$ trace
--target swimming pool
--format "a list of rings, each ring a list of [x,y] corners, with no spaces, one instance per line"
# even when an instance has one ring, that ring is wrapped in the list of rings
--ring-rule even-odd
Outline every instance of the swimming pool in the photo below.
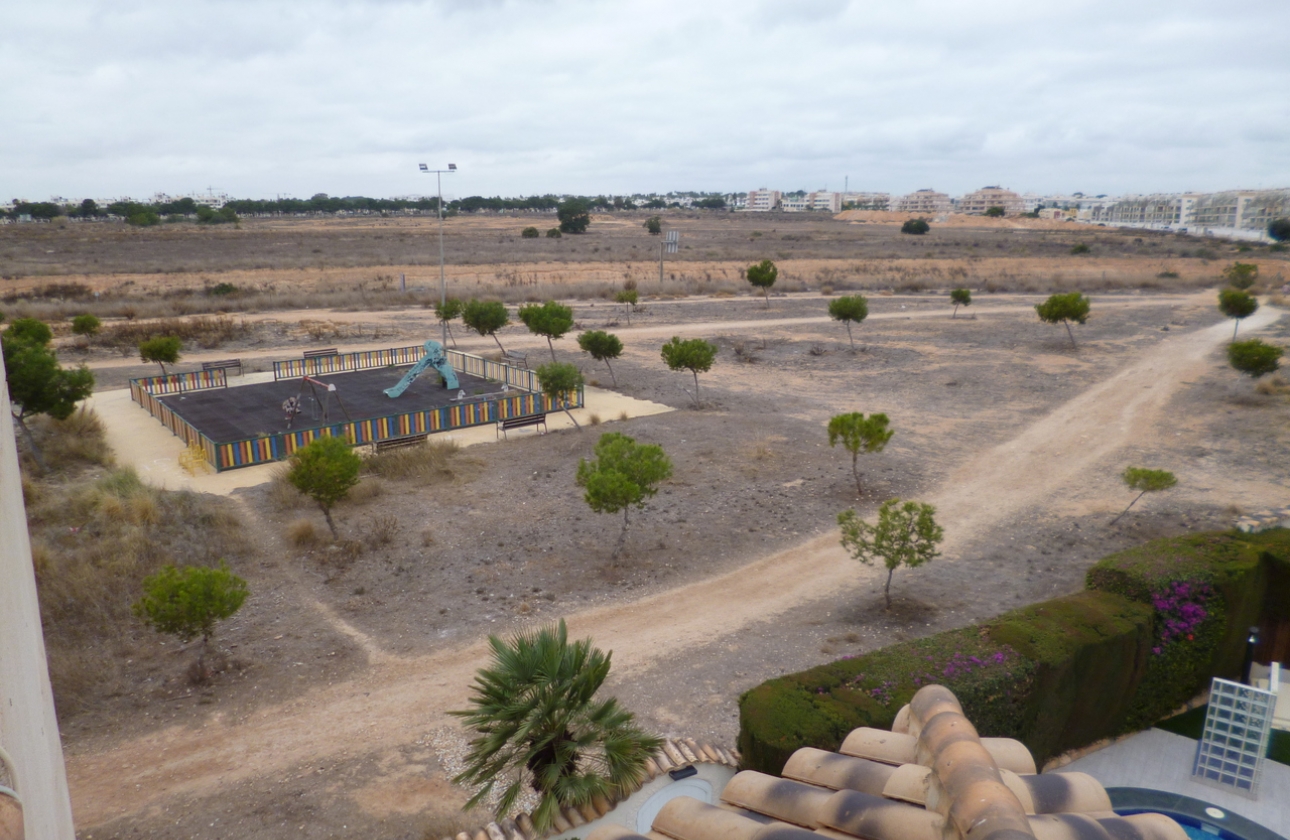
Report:
[[[1163,814],[1176,820],[1192,840],[1287,840],[1282,835],[1238,815],[1199,800],[1177,794],[1141,788],[1115,787],[1107,789],[1115,812],[1125,816],[1138,813],[1151,812]]]

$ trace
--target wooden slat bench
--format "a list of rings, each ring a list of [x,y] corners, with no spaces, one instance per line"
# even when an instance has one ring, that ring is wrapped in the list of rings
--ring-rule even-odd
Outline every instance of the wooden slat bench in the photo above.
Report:
[[[236,367],[238,375],[242,375],[243,371],[243,364],[241,359],[228,359],[224,360],[202,362],[202,371],[223,370],[230,371]]]
[[[503,359],[504,363],[518,364],[528,368],[527,358],[527,354],[512,350],[503,350]]]
[[[324,348],[326,349],[310,350],[304,351],[303,356],[305,359],[312,358],[325,357],[339,355],[339,352],[337,348]]]
[[[380,454],[384,452],[396,449],[410,447],[422,444],[427,440],[428,435],[416,435],[412,436],[376,441],[373,444],[373,454]]]
[[[541,427],[541,433],[547,432],[546,413],[504,419],[498,422],[497,433],[505,439],[507,431],[530,426]]]

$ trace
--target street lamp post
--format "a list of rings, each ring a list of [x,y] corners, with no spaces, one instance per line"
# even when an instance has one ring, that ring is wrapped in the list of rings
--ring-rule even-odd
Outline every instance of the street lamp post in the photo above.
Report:
[[[449,163],[447,170],[430,170],[426,163],[420,163],[419,167],[421,172],[428,173],[432,172],[436,174],[438,200],[437,202],[439,229],[439,242],[441,301],[441,307],[446,307],[446,286],[444,262],[443,227],[443,218],[441,174],[455,172],[457,168],[454,163]],[[442,331],[442,345],[447,348],[447,321],[441,321]]]

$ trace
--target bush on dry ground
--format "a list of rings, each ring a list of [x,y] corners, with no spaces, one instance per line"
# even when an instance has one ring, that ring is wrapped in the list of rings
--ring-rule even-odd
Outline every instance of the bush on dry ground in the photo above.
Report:
[[[99,423],[92,412],[79,412],[67,420],[41,423],[41,434],[51,461],[60,465],[42,478],[24,474],[23,484],[42,619],[52,682],[59,714],[66,719],[94,705],[97,699],[127,691],[125,660],[138,659],[142,642],[153,637],[131,613],[131,605],[140,596],[142,579],[169,563],[180,565],[215,565],[225,559],[234,567],[244,564],[253,552],[230,501],[200,494],[159,490],[145,485],[131,468],[112,468]]]

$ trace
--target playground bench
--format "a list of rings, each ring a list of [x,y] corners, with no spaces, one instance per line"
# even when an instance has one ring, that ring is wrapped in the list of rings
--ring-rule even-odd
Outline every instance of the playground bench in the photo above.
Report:
[[[243,374],[243,362],[239,359],[227,359],[223,360],[202,362],[202,370],[207,372],[217,370],[231,371],[235,367],[239,376]]]
[[[378,441],[373,442],[373,454],[380,454],[387,451],[419,445],[427,441],[428,435],[415,435],[411,436]]]
[[[497,430],[500,435],[505,439],[507,431],[530,426],[541,427],[541,433],[545,433],[547,429],[546,418],[546,413],[499,420]]]
[[[339,355],[339,352],[337,348],[324,348],[326,349],[310,350],[304,351],[303,356],[306,359],[332,356]]]
[[[527,359],[527,354],[512,350],[503,350],[503,361],[507,363],[517,363],[523,365],[527,370],[528,366]]]

